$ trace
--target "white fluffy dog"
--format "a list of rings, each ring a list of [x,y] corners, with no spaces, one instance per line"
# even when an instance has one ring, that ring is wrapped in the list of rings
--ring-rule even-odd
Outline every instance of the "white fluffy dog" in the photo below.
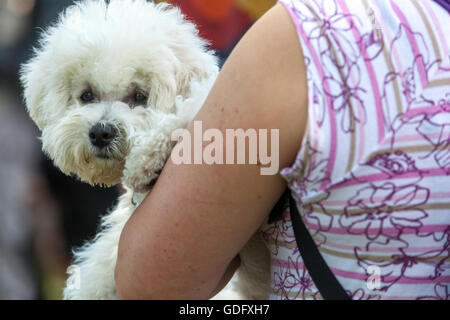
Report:
[[[33,58],[23,66],[22,73],[26,104],[30,115],[42,132],[43,150],[63,172],[69,175],[74,174],[87,183],[111,186],[122,183],[127,192],[120,197],[117,207],[102,219],[102,229],[95,239],[75,252],[75,265],[64,292],[65,299],[116,299],[114,275],[120,233],[129,217],[151,189],[166,161],[174,144],[171,140],[172,131],[186,126],[192,119],[204,101],[218,73],[216,60],[212,52],[207,50],[206,43],[200,38],[194,25],[186,20],[178,9],[166,4],[155,4],[142,0],[114,0],[107,4],[102,0],[86,0],[70,7],[61,15],[59,21],[45,32]],[[256,234],[241,252],[240,278],[237,282],[238,290],[247,298],[265,298],[269,287],[268,252]]]

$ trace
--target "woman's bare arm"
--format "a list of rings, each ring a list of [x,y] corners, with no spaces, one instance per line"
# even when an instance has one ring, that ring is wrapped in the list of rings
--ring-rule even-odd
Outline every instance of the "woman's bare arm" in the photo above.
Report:
[[[281,195],[286,185],[279,175],[261,175],[259,165],[176,165],[169,159],[155,187],[129,220],[122,233],[116,269],[116,281],[119,297],[127,299],[205,299],[210,297],[224,275],[229,264],[261,224]],[[276,5],[251,28],[236,47],[223,68],[210,94],[195,120],[202,120],[203,132],[209,128],[217,128],[225,134],[227,128],[279,129],[279,168],[291,165],[300,147],[306,121],[307,103],[307,94],[304,63],[296,31],[285,9],[280,5]],[[188,127],[193,137],[193,126]]]

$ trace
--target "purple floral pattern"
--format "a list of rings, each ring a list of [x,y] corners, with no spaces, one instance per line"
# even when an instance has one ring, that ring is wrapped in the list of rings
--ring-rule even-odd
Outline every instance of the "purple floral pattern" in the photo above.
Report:
[[[297,203],[301,217],[309,229],[324,258],[352,299],[450,299],[450,51],[450,37],[440,29],[449,19],[434,2],[364,0],[357,3],[346,0],[282,0],[297,28],[305,59],[309,96],[308,128],[294,165],[281,171]],[[321,299],[320,295],[304,265],[296,245],[288,210],[281,220],[264,228],[262,233],[272,253],[272,298],[287,299]],[[374,275],[376,269],[379,284],[375,289],[367,285]]]

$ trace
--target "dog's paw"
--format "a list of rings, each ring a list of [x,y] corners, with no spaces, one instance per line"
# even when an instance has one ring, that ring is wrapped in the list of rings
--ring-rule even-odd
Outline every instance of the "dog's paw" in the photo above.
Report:
[[[156,168],[154,172],[151,168],[140,168],[140,170],[133,169],[133,174],[129,175],[124,179],[124,183],[135,191],[139,193],[145,193],[151,190],[157,180],[162,169],[157,169]]]
[[[148,192],[156,182],[170,154],[173,142],[167,138],[165,139],[150,139],[147,143],[133,147],[126,161],[123,173],[123,183],[135,191],[142,193]]]
[[[186,127],[189,120],[188,115],[170,114],[154,111],[151,127],[152,129],[144,134],[141,133],[137,136],[133,137],[133,144],[126,159],[123,173],[122,182],[133,190],[141,193],[148,192],[154,185],[171,153],[172,148],[174,147],[177,141],[172,139],[172,135],[175,129]]]

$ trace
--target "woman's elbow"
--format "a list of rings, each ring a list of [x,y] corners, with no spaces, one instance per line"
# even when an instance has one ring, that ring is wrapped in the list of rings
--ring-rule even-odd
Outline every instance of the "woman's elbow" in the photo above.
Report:
[[[167,263],[166,259],[153,259],[152,257],[161,257],[161,253],[155,252],[151,253],[149,249],[143,250],[133,235],[131,235],[124,230],[119,244],[117,261],[115,269],[115,279],[117,295],[119,299],[129,300],[158,299],[156,300],[168,299],[172,300],[185,299],[206,299],[210,297],[210,293],[215,287],[212,283],[208,286],[208,281],[196,281],[194,275],[187,272],[185,268],[177,268],[169,267],[180,264]]]
[[[118,260],[115,271],[116,290],[118,298],[122,300],[166,300],[207,299],[211,296],[204,290],[203,290],[197,286],[198,284],[177,281],[176,279],[168,279],[164,274],[159,277],[150,275],[147,271],[143,277],[139,276],[138,268],[128,263],[124,263]]]
[[[136,281],[136,277],[133,271],[134,267],[133,260],[129,255],[129,254],[132,249],[126,250],[124,242],[124,235],[123,232],[119,244],[117,260],[114,273],[116,288],[116,292],[119,299],[138,299],[142,290],[139,281]]]
[[[138,291],[137,288],[132,288],[129,284],[134,283],[131,281],[127,281],[123,278],[125,278],[124,273],[118,266],[118,264],[116,264],[115,274],[115,278],[116,288],[117,297],[122,300],[135,300],[140,298],[138,294],[137,296]]]
[[[160,286],[158,281],[155,280],[151,272],[143,272],[147,267],[142,265],[146,259],[141,252],[139,254],[139,239],[136,239],[136,232],[130,232],[130,227],[126,224],[120,237],[117,255],[117,259],[114,273],[116,288],[116,292],[119,299],[128,299],[132,300],[143,299],[158,299],[157,292],[154,291]],[[152,285],[147,285],[152,282]]]

